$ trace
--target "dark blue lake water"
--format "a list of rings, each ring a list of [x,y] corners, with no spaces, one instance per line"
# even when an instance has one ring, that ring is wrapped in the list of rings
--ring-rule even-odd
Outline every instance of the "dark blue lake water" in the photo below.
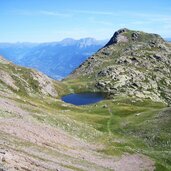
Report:
[[[61,98],[64,102],[73,104],[78,106],[81,105],[86,105],[98,102],[104,99],[104,98],[103,94],[99,93],[81,93],[77,94],[71,94],[64,96]]]

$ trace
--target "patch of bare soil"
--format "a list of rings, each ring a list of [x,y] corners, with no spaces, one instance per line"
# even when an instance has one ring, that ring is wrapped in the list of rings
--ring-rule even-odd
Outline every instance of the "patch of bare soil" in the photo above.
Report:
[[[9,170],[14,171],[12,170],[39,171],[49,170],[64,171],[75,170],[77,169],[90,171],[96,170],[100,171],[101,170],[130,171],[141,171],[145,170],[152,171],[154,170],[154,162],[147,157],[142,155],[136,154],[126,154],[120,157],[114,157],[105,155],[97,152],[98,146],[95,146],[80,139],[72,136],[62,130],[58,128],[35,122],[30,120],[25,117],[21,117],[17,118],[0,118],[0,163]],[[15,113],[20,116],[24,116],[29,114],[28,112],[22,109],[15,103],[11,100],[5,99],[0,99],[0,110],[6,110]]]

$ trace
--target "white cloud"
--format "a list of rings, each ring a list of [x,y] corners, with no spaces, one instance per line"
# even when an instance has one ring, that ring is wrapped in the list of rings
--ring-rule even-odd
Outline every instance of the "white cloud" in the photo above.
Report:
[[[115,31],[122,27],[126,27],[131,29],[147,31],[148,32],[152,32],[160,34],[164,37],[171,37],[171,14],[161,14],[156,12],[152,13],[145,13],[133,11],[103,11],[81,10],[64,10],[60,11],[44,10],[37,10],[33,11],[25,10],[15,10],[11,12],[16,15],[41,16],[58,17],[63,19],[71,17],[77,17],[81,18],[83,15],[86,16],[85,27],[81,23],[81,27],[77,27],[77,23],[73,23],[76,28],[72,28],[72,26],[68,26],[68,28],[64,28],[64,29],[57,32],[50,34],[52,35],[47,34],[47,36],[43,36],[44,38],[45,39],[40,41],[49,40],[54,40],[54,36],[58,39],[62,39],[66,37],[80,38],[85,37],[94,37],[98,39],[105,39],[111,37],[114,32]],[[92,25],[90,26],[92,27],[87,27],[88,24]],[[37,40],[42,38],[38,37]],[[56,29],[58,28],[53,28]]]
[[[36,12],[41,15],[53,16],[66,17],[71,17],[72,15],[73,14],[59,12],[55,11],[42,11],[44,10]]]
[[[15,10],[11,11],[12,14],[17,15],[33,16],[41,15],[46,16],[50,16],[65,17],[72,17],[72,14],[63,12],[55,11],[38,10],[32,11],[34,10]]]
[[[112,12],[103,11],[99,11],[85,10],[72,10],[69,12],[80,14],[88,14],[92,15],[90,14],[95,15],[114,15],[114,13]]]

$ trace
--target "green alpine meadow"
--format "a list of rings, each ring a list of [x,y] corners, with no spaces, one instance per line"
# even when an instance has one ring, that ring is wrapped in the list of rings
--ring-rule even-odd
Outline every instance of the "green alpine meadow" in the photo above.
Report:
[[[0,171],[171,171],[171,0],[145,0],[141,1],[133,0],[85,0],[0,0]]]
[[[169,107],[171,103],[171,45],[158,35],[123,28],[115,32],[112,37],[106,45],[90,57],[75,70],[66,78],[61,81],[54,80],[35,70],[18,66],[8,61],[2,57],[0,59],[0,162],[1,170],[25,170],[29,171],[34,170],[67,170],[94,170],[139,171],[154,171],[167,171],[171,170],[171,107]],[[106,96],[101,102],[78,106],[63,102],[61,99],[64,95],[76,93],[84,93],[87,92],[91,93],[98,92],[102,93]]]

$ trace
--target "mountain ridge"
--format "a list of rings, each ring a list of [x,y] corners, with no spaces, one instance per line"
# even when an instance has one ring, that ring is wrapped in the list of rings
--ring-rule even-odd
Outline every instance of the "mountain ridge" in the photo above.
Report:
[[[66,94],[89,91],[112,92],[110,90],[115,84],[108,82],[117,77],[120,78],[119,86],[130,74],[133,79],[137,77],[141,77],[144,75],[135,75],[134,69],[145,61],[146,54],[142,56],[144,49],[148,45],[145,43],[132,42],[132,32],[127,35],[128,42],[120,42],[101,49],[80,66],[81,72],[75,71],[75,75],[61,82],[53,80],[35,70],[18,66],[0,56],[0,170],[36,170],[40,171],[55,170],[62,170],[66,171],[77,170],[100,170],[105,171],[114,170],[118,171],[125,170],[137,171],[146,170],[152,171],[157,170],[164,170],[168,171],[171,169],[170,162],[170,144],[171,140],[170,131],[171,120],[170,118],[171,108],[166,106],[165,102],[161,102],[145,98],[127,96],[127,92],[123,92],[126,96],[122,97],[120,88],[115,89],[119,94],[95,104],[84,106],[76,106],[62,102],[61,97]],[[165,52],[168,45],[157,41],[157,43],[150,42],[150,52],[156,52],[159,44],[162,49],[161,52]],[[155,65],[164,64],[160,60],[160,56],[155,56],[151,54],[150,58]],[[166,62],[168,59],[167,52],[163,57],[162,61]],[[168,72],[166,67],[164,73],[166,77]],[[141,67],[144,74],[147,69]],[[96,85],[97,83],[103,86],[99,88]],[[142,63],[136,63],[142,58]],[[128,67],[131,72],[126,72]],[[132,66],[132,60],[136,65]],[[150,61],[149,66],[153,68]],[[148,72],[146,79],[150,76]],[[139,59],[136,53],[140,54]],[[134,84],[130,86],[138,87]],[[136,52],[137,48],[140,51]]]
[[[90,82],[95,89],[108,93],[110,96],[121,95],[134,96],[142,98],[149,98],[153,100],[167,102],[165,103],[170,103],[171,101],[170,76],[171,72],[170,68],[171,60],[171,48],[169,44],[163,40],[159,35],[126,29],[117,30],[107,44],[96,53],[89,58],[74,71],[68,78],[82,80],[86,76]]]
[[[61,83],[51,79],[39,72],[31,69],[25,68],[15,65],[2,57],[0,57],[0,138],[0,170],[6,171],[9,170],[36,170],[40,171],[55,170],[62,170],[66,171],[75,170],[87,170],[88,167],[91,170],[113,170],[120,171],[128,168],[132,168],[132,163],[137,162],[133,165],[135,171],[139,170],[140,168],[153,170],[155,163],[148,156],[141,154],[130,154],[123,152],[123,156],[112,156],[104,153],[102,150],[107,150],[108,145],[105,141],[107,135],[100,130],[96,129],[95,125],[83,120],[82,117],[90,113],[91,107],[86,108],[82,107],[73,106],[65,103],[60,100],[61,95],[67,93],[66,86]],[[81,118],[78,118],[78,114]],[[122,164],[124,161],[125,165]],[[107,140],[109,142],[108,137]]]
[[[56,88],[57,86],[57,80],[56,82],[40,72],[41,71],[36,71],[36,70],[15,65],[9,61],[0,56],[0,81],[3,86],[0,89],[0,91],[3,91],[5,89],[12,93],[21,94],[28,96],[35,96],[35,92],[40,98],[43,94],[45,96],[58,97],[58,92]]]
[[[69,38],[58,42],[44,43],[39,44],[25,43],[6,44],[0,43],[0,54],[5,57],[9,60],[17,64],[28,67],[37,69],[49,76],[55,79],[60,79],[66,76],[74,69],[78,66],[85,60],[94,53],[105,44],[105,41],[99,41],[92,38],[86,38],[77,40]]]

